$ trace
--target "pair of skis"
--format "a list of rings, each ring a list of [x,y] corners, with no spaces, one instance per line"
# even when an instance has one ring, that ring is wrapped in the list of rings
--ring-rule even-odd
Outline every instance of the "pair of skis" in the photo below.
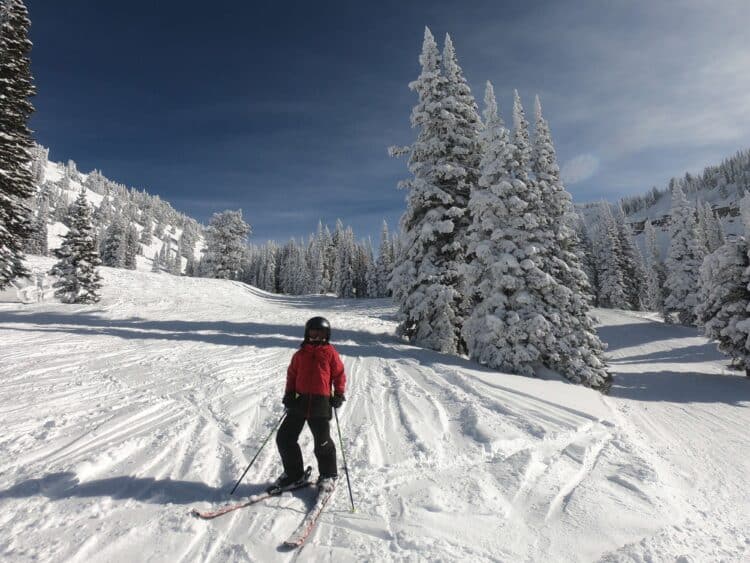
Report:
[[[295,549],[301,547],[313,532],[320,516],[335,490],[335,486],[332,482],[330,487],[319,490],[314,504],[310,509],[304,519],[286,541],[282,542],[283,547]],[[309,479],[312,468],[308,468],[304,480],[284,488],[277,488],[265,493],[249,497],[245,502],[229,504],[212,511],[200,511],[194,508],[190,513],[194,517],[206,520],[213,519],[233,511],[253,505],[286,492],[301,489],[312,485]]]

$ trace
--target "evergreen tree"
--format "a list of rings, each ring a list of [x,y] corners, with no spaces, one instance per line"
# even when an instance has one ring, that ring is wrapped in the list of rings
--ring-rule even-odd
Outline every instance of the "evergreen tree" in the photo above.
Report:
[[[371,239],[368,238],[367,245],[367,253],[370,259],[366,272],[367,292],[367,296],[372,298],[381,297],[379,293],[379,283],[378,268],[376,260],[374,258],[374,253]]]
[[[161,260],[162,266],[165,271],[171,273],[174,268],[174,258],[173,260],[171,249],[169,244],[165,242],[164,247],[165,251],[164,256]]]
[[[98,227],[103,227],[109,225],[112,221],[115,214],[109,194],[107,193],[102,200],[98,208],[94,212],[93,216],[94,224]]]
[[[388,229],[388,224],[384,219],[382,227],[380,243],[376,265],[376,291],[375,296],[380,297],[387,297],[391,295],[389,285],[393,269],[394,260],[392,243]]]
[[[52,286],[56,288],[55,296],[67,303],[95,303],[100,300],[99,291],[102,282],[96,267],[100,264],[94,240],[91,211],[86,201],[84,190],[81,192],[71,208],[70,229],[63,239],[61,247],[54,252],[59,261],[53,267],[50,274],[59,278]]]
[[[644,226],[646,253],[646,280],[645,303],[646,307],[652,311],[662,312],[664,305],[664,294],[663,289],[666,276],[663,264],[661,260],[659,249],[656,238],[656,233],[649,219],[647,219]]]
[[[49,150],[39,145],[34,144],[31,151],[32,159],[32,174],[33,184],[37,186],[41,186],[45,183],[46,175],[46,168],[48,164],[48,158]]]
[[[600,290],[598,269],[595,254],[594,246],[589,235],[588,230],[583,221],[579,219],[576,226],[577,237],[581,251],[581,267],[587,278],[589,285],[589,289],[591,293],[592,303],[595,306],[599,306],[598,297]]]
[[[54,221],[66,224],[70,215],[70,206],[68,198],[67,191],[60,189],[57,193],[55,200],[55,207],[53,215]]]
[[[575,226],[578,219],[572,204],[572,198],[563,185],[549,126],[542,114],[541,104],[537,96],[535,102],[536,132],[531,160],[531,168],[534,174],[534,181],[541,197],[540,228],[548,231],[544,238],[549,241],[542,251],[544,258],[542,269],[552,278],[553,282],[543,295],[544,299],[553,302],[557,309],[550,318],[551,329],[555,334],[555,348],[544,353],[545,365],[558,370],[571,381],[599,388],[607,387],[611,379],[605,368],[603,357],[604,346],[596,334],[590,311],[591,287],[582,266],[583,254]]]
[[[94,170],[90,173],[89,173],[84,184],[85,187],[95,193],[103,196],[106,192],[106,185],[107,181],[106,179],[99,170]]]
[[[127,247],[127,231],[123,219],[120,214],[115,214],[111,223],[107,229],[103,243],[101,258],[105,266],[121,268],[125,267],[125,262]]]
[[[355,293],[357,298],[364,298],[372,296],[370,292],[370,283],[368,279],[368,272],[372,271],[373,257],[373,253],[371,244],[354,243],[354,281]],[[352,240],[354,236],[352,232]]]
[[[162,243],[158,256],[160,265],[163,267],[166,266],[168,258],[168,250],[167,245],[166,243]]]
[[[152,221],[149,216],[145,216],[144,221],[143,228],[140,234],[139,241],[142,244],[146,246],[150,246],[152,241],[152,232],[153,226]]]
[[[348,298],[355,297],[356,293],[354,264],[355,258],[355,245],[353,233],[350,227],[343,229],[343,225],[339,219],[337,226],[335,239],[336,241],[336,259],[334,267],[333,288],[339,298]]]
[[[159,252],[155,252],[152,261],[152,266],[151,271],[155,273],[157,273],[161,272],[161,265],[160,254]]]
[[[695,309],[698,302],[697,292],[699,284],[698,279],[699,271],[704,255],[696,240],[694,208],[688,202],[680,186],[676,185],[673,191],[672,200],[670,232],[670,243],[666,266],[664,318],[668,322],[672,322],[675,314],[679,323],[686,325],[694,325],[696,320]]]
[[[599,234],[595,249],[598,265],[598,275],[599,287],[598,302],[601,307],[628,309],[632,306],[628,299],[622,267],[622,251],[620,245],[620,237],[616,222],[611,212],[609,204],[602,201],[599,208]]]
[[[322,292],[327,293],[333,291],[333,274],[335,263],[335,253],[333,245],[333,238],[327,225],[321,230],[322,225],[319,221],[318,235],[319,243],[323,257],[323,267]]]
[[[479,186],[472,191],[469,206],[473,219],[470,231],[468,281],[473,293],[474,308],[463,329],[470,357],[485,365],[527,375],[534,375],[534,367],[542,365],[544,352],[551,348],[552,333],[539,296],[552,280],[541,269],[540,249],[548,242],[540,229],[541,194],[531,185],[527,186],[522,179],[529,174],[520,169],[516,148],[509,139],[509,134],[498,112],[492,84],[488,82],[485,97],[484,129],[481,138],[483,148]]]
[[[4,288],[16,277],[29,275],[23,263],[22,250],[30,234],[30,212],[25,200],[33,195],[34,188],[31,163],[32,137],[27,124],[34,109],[29,99],[35,94],[29,56],[32,45],[28,37],[30,23],[27,10],[22,0],[5,0],[0,7],[0,130],[2,134],[0,138],[0,289]]]
[[[645,293],[644,283],[646,276],[642,266],[643,259],[634,241],[630,226],[626,221],[622,207],[617,204],[615,218],[616,222],[620,253],[618,259],[623,277],[624,288],[627,299],[628,309],[635,310],[642,310],[641,298]]]
[[[242,210],[232,211],[228,210],[221,213],[214,213],[209,223],[206,233],[206,253],[205,257],[208,274],[212,277],[227,279],[238,279],[241,271],[241,264],[244,248],[251,230],[250,226],[242,219]]]
[[[277,271],[278,255],[277,248],[273,243],[266,246],[265,261],[265,265],[263,289],[270,292],[278,292]]]
[[[325,248],[323,247],[322,224],[319,220],[317,234],[311,238],[309,249],[309,266],[311,278],[310,281],[310,293],[324,293],[325,263]]]
[[[698,221],[701,227],[702,243],[705,247],[707,252],[713,252],[725,243],[725,237],[721,223],[709,203],[705,202],[698,207]]]
[[[531,155],[532,150],[529,137],[529,127],[518,91],[514,89],[513,120],[513,137],[512,135],[513,157],[516,163],[515,166],[519,179],[525,183],[529,183],[529,175]]]
[[[717,341],[719,350],[734,359],[746,370],[746,374],[750,375],[750,349],[747,344],[748,334],[746,328],[750,325],[748,309],[750,305],[750,259],[748,259],[748,246],[744,237],[740,237],[725,244],[705,258],[700,270],[700,283],[699,303],[696,309],[697,320],[703,327],[707,337]]]
[[[127,227],[125,237],[125,243],[123,265],[124,268],[134,270],[136,269],[136,257],[139,253],[140,247],[138,231],[133,224]]]
[[[44,189],[41,189],[39,197],[39,204],[38,209],[32,222],[32,230],[31,235],[27,242],[26,251],[30,254],[34,254],[44,256],[48,255],[48,232],[49,210],[48,200],[44,195]]]
[[[391,153],[408,152],[411,177],[399,185],[408,190],[407,209],[401,221],[403,244],[391,283],[395,301],[399,305],[397,333],[414,343],[443,352],[462,352],[465,346],[461,334],[463,319],[468,307],[463,269],[465,258],[465,226],[469,223],[466,214],[471,174],[465,164],[469,155],[464,152],[466,146],[477,146],[467,135],[473,130],[467,116],[471,112],[462,105],[459,112],[457,63],[451,59],[446,65],[449,78],[441,71],[441,58],[432,34],[426,29],[420,61],[422,68],[419,78],[409,86],[418,93],[419,100],[412,113],[412,126],[419,129],[417,140],[406,150]],[[459,127],[466,132],[468,144],[457,145]],[[446,100],[448,92],[454,92],[450,100]],[[451,55],[451,48],[446,48],[446,55]]]

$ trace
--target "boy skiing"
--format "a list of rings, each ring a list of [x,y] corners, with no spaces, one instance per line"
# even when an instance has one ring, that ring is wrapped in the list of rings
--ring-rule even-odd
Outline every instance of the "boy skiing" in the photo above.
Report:
[[[288,368],[285,393],[282,401],[288,412],[277,433],[276,441],[282,461],[284,472],[268,491],[288,488],[304,482],[306,478],[301,450],[297,441],[306,421],[314,437],[314,451],[318,464],[319,473],[318,488],[322,490],[333,489],[337,475],[336,446],[330,435],[330,421],[333,409],[338,409],[345,399],[346,376],[343,364],[336,349],[330,343],[330,324],[324,317],[314,317],[305,324],[304,340],[300,348],[294,355]]]

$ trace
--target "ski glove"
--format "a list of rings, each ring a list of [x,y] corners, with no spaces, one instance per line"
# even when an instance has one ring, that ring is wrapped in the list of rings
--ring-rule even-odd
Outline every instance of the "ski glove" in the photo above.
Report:
[[[345,396],[342,394],[335,394],[330,397],[330,405],[335,409],[337,409],[342,406],[342,404],[345,400]]]
[[[282,400],[282,403],[285,407],[290,408],[293,404],[295,400],[296,396],[295,398],[296,393],[291,391],[286,393],[285,394]]]

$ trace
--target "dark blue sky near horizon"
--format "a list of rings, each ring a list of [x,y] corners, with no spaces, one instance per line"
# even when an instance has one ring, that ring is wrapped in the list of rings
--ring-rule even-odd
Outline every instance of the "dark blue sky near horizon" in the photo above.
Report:
[[[485,80],[492,80],[507,122],[514,88],[518,89],[531,118],[534,94],[539,94],[553,133],[566,184],[575,201],[612,200],[666,185],[668,178],[715,163],[750,144],[750,42],[744,22],[750,21],[750,3],[743,0],[707,3],[700,0],[630,1],[449,2],[441,1],[318,2],[154,1],[27,0],[32,22],[32,67],[38,91],[32,123],[36,140],[49,148],[52,161],[75,160],[84,173],[98,167],[109,179],[159,195],[177,209],[205,223],[214,212],[240,208],[253,229],[251,242],[282,241],[312,233],[319,219],[332,226],[339,217],[359,236],[377,240],[383,218],[395,229],[407,195],[396,186],[408,173],[405,161],[388,157],[387,146],[408,144],[416,137],[408,119],[416,98],[407,85],[419,75],[418,57],[426,24],[442,45],[446,31],[452,35],[460,62],[481,108]]]

